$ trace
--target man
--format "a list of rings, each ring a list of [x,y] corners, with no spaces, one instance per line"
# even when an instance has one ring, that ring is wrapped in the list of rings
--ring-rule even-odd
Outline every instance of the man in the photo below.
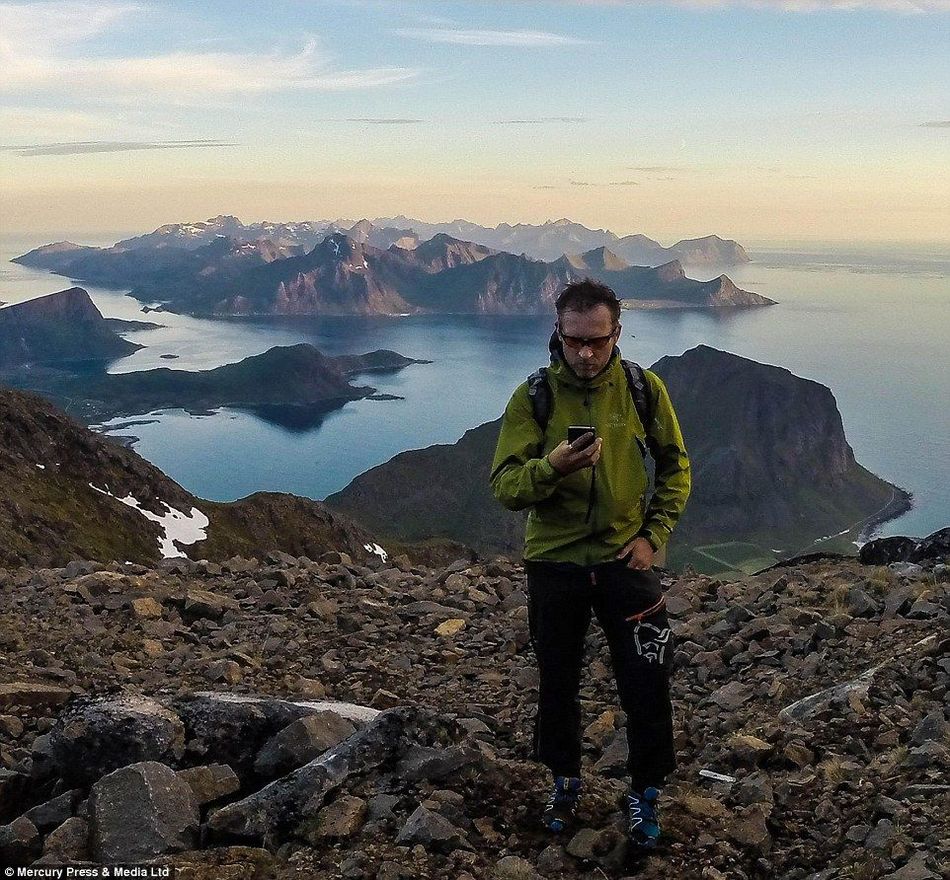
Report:
[[[684,507],[690,488],[690,463],[666,387],[655,374],[643,370],[650,412],[643,425],[618,351],[620,305],[611,288],[588,279],[567,285],[556,301],[557,321],[546,378],[550,391],[550,413],[545,427],[539,423],[527,382],[515,389],[504,415],[490,478],[495,497],[510,510],[528,509],[524,556],[529,598],[529,628],[541,678],[534,736],[534,756],[551,770],[555,782],[542,818],[549,831],[564,832],[574,817],[580,792],[581,751],[579,690],[585,639],[593,611],[606,636],[622,707],[627,717],[631,790],[626,801],[629,838],[636,847],[654,848],[660,833],[657,800],[666,775],[675,769],[669,678],[673,645],[659,577],[652,569],[655,553],[665,544]],[[650,499],[643,451],[649,447],[655,460],[655,486]],[[569,425],[592,428],[570,445],[567,440]]]

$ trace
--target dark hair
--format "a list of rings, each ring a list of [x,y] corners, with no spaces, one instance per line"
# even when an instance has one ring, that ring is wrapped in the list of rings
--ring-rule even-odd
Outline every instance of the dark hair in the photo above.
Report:
[[[559,317],[564,311],[587,312],[601,305],[607,306],[610,311],[615,324],[619,321],[621,308],[620,303],[614,291],[609,287],[588,277],[580,281],[573,282],[567,285],[556,299],[555,306]]]

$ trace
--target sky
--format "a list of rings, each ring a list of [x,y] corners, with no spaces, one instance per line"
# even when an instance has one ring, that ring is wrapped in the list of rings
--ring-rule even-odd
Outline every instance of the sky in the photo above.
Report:
[[[621,234],[644,233],[665,243],[710,233],[745,241],[950,242],[950,0],[668,0],[662,3],[615,0],[439,0],[204,0],[200,3],[73,0],[65,2],[0,3],[0,235],[61,237],[127,234],[225,213],[249,222],[408,215],[432,222],[463,218],[488,225],[566,218]]]

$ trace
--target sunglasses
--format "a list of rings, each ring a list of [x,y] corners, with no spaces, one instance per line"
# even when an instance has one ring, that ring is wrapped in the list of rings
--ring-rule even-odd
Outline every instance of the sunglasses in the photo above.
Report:
[[[594,350],[599,350],[605,348],[614,338],[619,328],[619,324],[609,335],[586,338],[568,335],[563,333],[558,325],[556,325],[557,332],[563,343],[573,350],[577,350],[588,347]]]

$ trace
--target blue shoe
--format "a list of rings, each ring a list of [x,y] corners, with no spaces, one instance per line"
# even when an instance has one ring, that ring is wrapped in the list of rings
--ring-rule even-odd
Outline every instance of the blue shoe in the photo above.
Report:
[[[627,795],[628,838],[633,845],[640,849],[652,849],[656,847],[661,833],[657,801],[659,796],[659,790],[654,787],[647,787],[642,794],[634,791]]]
[[[550,831],[556,833],[563,833],[570,825],[574,819],[581,791],[581,782],[580,778],[556,776],[554,782],[554,788],[546,804],[542,818],[543,825]]]

